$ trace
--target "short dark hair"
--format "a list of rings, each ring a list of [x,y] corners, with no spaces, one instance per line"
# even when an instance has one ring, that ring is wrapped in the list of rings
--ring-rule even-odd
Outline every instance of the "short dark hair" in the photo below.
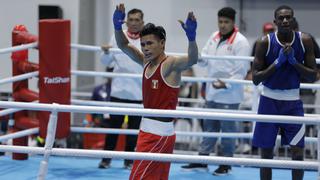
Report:
[[[278,7],[274,12],[274,16],[275,20],[279,11],[284,9],[289,10],[292,12],[292,16],[294,16],[294,10],[290,7],[286,5],[282,5]]]
[[[163,27],[161,26],[156,26],[152,23],[149,23],[145,25],[140,33],[140,37],[145,36],[151,34],[155,35],[156,36],[161,40],[166,40],[166,33]]]
[[[142,10],[134,8],[135,9],[131,9],[127,14],[127,16],[128,18],[130,14],[134,14],[139,13],[141,14],[141,19],[145,18],[144,17],[144,14]]]
[[[218,17],[226,17],[234,21],[235,20],[235,16],[236,12],[233,8],[229,7],[225,7],[221,9],[218,11]]]

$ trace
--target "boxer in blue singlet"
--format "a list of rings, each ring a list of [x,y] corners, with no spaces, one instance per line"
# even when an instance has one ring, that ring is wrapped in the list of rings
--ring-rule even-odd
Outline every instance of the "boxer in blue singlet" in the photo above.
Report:
[[[260,99],[258,114],[287,115],[294,116],[304,116],[303,105],[299,97],[300,79],[300,75],[311,81],[315,80],[317,75],[315,58],[312,41],[308,34],[293,31],[291,26],[294,18],[294,13],[293,9],[287,6],[279,6],[274,13],[274,22],[278,30],[263,37],[258,41],[253,66],[253,82],[256,86],[262,82],[263,86],[263,90]],[[281,135],[281,143],[284,145],[290,145],[293,160],[303,160],[304,136],[304,125],[300,124],[268,123],[257,122],[254,132],[253,142],[253,146],[261,148],[261,157],[264,159],[273,159],[273,149],[278,131]],[[265,180],[272,179],[272,172],[271,168],[260,168],[260,179]],[[304,170],[296,169],[292,169],[292,179],[303,179]]]

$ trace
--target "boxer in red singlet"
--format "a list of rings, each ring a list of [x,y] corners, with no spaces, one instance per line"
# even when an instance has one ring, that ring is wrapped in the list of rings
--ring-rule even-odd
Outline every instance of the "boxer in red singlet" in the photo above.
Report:
[[[117,6],[113,16],[113,20],[115,31],[115,35],[118,47],[133,60],[144,66],[143,77],[143,100],[144,108],[155,109],[166,109],[175,110],[176,108],[181,78],[181,72],[189,68],[198,61],[198,48],[195,40],[197,23],[195,17],[192,12],[189,12],[188,17],[185,23],[180,22],[184,30],[189,41],[188,56],[166,56],[165,51],[166,33],[162,26],[156,26],[151,23],[146,24],[140,33],[141,41],[141,46],[142,52],[129,43],[122,30],[122,25],[124,21],[125,13],[124,5],[121,4]],[[172,153],[175,141],[175,135],[173,123],[173,118],[143,117],[140,126],[136,152],[164,153]],[[129,179],[168,179],[170,166],[169,162],[160,162],[141,160],[135,160]]]

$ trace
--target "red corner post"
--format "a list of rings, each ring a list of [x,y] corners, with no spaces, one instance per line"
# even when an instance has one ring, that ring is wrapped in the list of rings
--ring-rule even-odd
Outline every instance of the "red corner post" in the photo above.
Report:
[[[34,63],[28,62],[28,50],[23,50],[21,51],[13,52],[11,57],[12,61],[12,72],[13,76],[15,76],[34,71],[38,70],[38,65]],[[14,82],[12,90],[13,92],[13,97],[15,101],[26,102],[35,101],[33,100],[38,100],[38,94],[28,89],[28,80],[21,80],[23,81]],[[19,111],[14,114],[15,124],[13,130],[15,132],[21,130],[38,126],[38,120],[29,116],[32,111]],[[31,43],[37,41],[37,36],[30,34],[27,29],[24,25],[18,25],[13,28],[12,34],[12,45],[15,46],[27,43]],[[25,137],[17,138],[13,140],[13,145],[28,146],[28,136]],[[24,160],[28,158],[28,154],[13,153],[13,159],[20,160]]]
[[[39,74],[39,99],[40,103],[47,103],[70,104],[70,72],[71,70],[70,65],[71,61],[70,48],[70,21],[68,20],[48,19],[50,20],[41,20],[39,24],[39,67],[40,65]],[[56,134],[56,138],[66,138],[70,132],[70,113],[58,113],[58,118]],[[40,136],[45,139],[47,131],[47,126],[49,119],[50,112],[38,112],[38,119],[40,119]]]

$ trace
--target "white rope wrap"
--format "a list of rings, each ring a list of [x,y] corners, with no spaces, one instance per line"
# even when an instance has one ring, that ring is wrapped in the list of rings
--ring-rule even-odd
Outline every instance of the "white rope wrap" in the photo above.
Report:
[[[179,102],[192,103],[196,104],[200,104],[200,105],[205,103],[205,100],[202,98],[180,98],[179,96],[178,101]],[[88,92],[82,92],[72,91],[71,94],[73,96],[79,97],[83,97],[90,98],[92,95],[92,93]],[[310,104],[303,104],[303,107],[306,108],[315,108],[319,109],[320,107],[320,105]],[[248,108],[250,108],[252,107],[248,105]],[[78,104],[76,105],[80,105],[82,104]],[[75,103],[74,103],[75,105],[77,104]],[[246,105],[245,107],[247,107]]]
[[[62,156],[80,157],[103,158],[125,159],[140,160],[148,160],[165,162],[188,163],[218,164],[234,165],[238,165],[240,164],[245,166],[268,167],[282,168],[299,169],[304,169],[315,170],[319,167],[317,162],[305,161],[279,160],[252,159],[244,158],[221,157],[213,156],[184,155],[170,154],[151,153],[131,152],[107,151],[101,150],[93,150],[71,149],[63,149],[53,148],[51,151],[51,155]],[[44,154],[45,151],[44,148],[36,147],[8,146],[10,145],[0,145],[0,151],[9,152],[19,153],[23,153]]]
[[[203,55],[202,53],[201,58],[205,59],[220,60],[234,60],[249,61],[253,61],[253,57],[249,56],[215,56]],[[101,52],[102,50],[100,46],[85,45],[77,44],[73,44],[75,43],[71,44],[71,48],[73,49],[86,51]],[[180,53],[166,52],[167,55],[178,56],[185,56],[188,54],[184,53]],[[109,51],[111,53],[121,53],[123,52],[119,49],[115,48],[110,48]],[[316,59],[316,61],[318,64],[320,63],[320,59]]]
[[[46,140],[44,150],[45,148],[44,156],[43,160],[40,162],[40,166],[38,174],[38,180],[44,180],[46,176],[48,168],[48,164],[49,158],[51,154],[53,145],[54,143],[56,131],[57,125],[57,113],[55,110],[51,112],[48,124]],[[56,104],[53,104],[53,106],[56,106]]]
[[[21,109],[11,108],[3,110],[0,111],[0,116],[4,116],[10,114],[20,111],[21,111]]]
[[[39,128],[32,128],[30,129],[24,130],[13,133],[8,134],[0,136],[0,142],[4,142],[9,140],[12,139],[18,138],[31,135],[35,134],[39,132]]]
[[[71,102],[74,105],[79,105],[98,106],[113,107],[132,108],[136,108],[143,109],[143,105],[142,104],[130,103],[109,102],[96,101],[84,100],[72,99]],[[245,110],[235,110],[221,109],[205,108],[187,107],[181,106],[177,106],[177,110],[197,111],[208,112],[214,112],[231,113],[250,114],[256,114],[256,113],[251,111]]]
[[[78,76],[82,76],[101,77],[107,77],[112,78],[116,77],[129,78],[142,78],[142,74],[122,73],[104,72],[86,71],[72,70],[71,73],[73,75]],[[199,77],[189,77],[185,76],[181,78],[182,82],[210,82],[217,81],[217,78]],[[238,84],[249,85],[254,85],[252,81],[246,80],[233,79],[219,78],[221,80],[228,83]],[[301,89],[320,89],[320,84],[305,83],[301,83],[300,86]]]
[[[14,113],[20,111],[24,110],[23,109],[11,108],[7,108],[9,109],[1,110],[0,113],[0,118],[2,116],[6,116],[6,115]],[[38,100],[34,101],[31,102],[38,102]]]
[[[27,79],[31,78],[36,77],[39,75],[39,72],[37,71],[33,72],[32,72],[19,75],[13,77],[5,78],[0,80],[0,85],[7,84],[7,83],[11,83]]]
[[[253,133],[242,133],[238,132],[232,133],[210,132],[193,132],[179,131],[175,131],[176,135],[179,136],[183,136],[202,137],[223,138],[231,138],[238,139],[236,138],[248,139],[252,139],[253,135]],[[100,128],[80,127],[71,127],[71,131],[77,133],[88,133],[109,134],[118,134],[133,135],[137,135],[139,131],[140,130],[126,129],[106,128]],[[318,142],[317,138],[313,137],[305,137],[305,142],[316,143]],[[277,140],[280,140],[281,136],[277,136]]]
[[[184,102],[197,103],[204,104],[205,102],[205,100],[201,98],[178,98],[179,103],[180,102]],[[90,92],[74,91],[72,91],[71,94],[72,96],[83,97],[91,97],[92,95],[92,93]]]
[[[5,108],[19,108],[29,110],[50,111],[55,110],[58,112],[68,112],[87,113],[91,113],[104,114],[109,113],[118,115],[119,114],[142,116],[157,117],[187,118],[208,119],[222,120],[237,121],[247,121],[268,122],[287,123],[302,124],[300,123],[309,124],[315,124],[319,123],[319,116],[311,117],[283,116],[275,115],[259,115],[247,114],[233,113],[235,114],[228,113],[206,112],[200,112],[202,111],[194,112],[178,110],[169,110],[149,109],[127,108],[101,107],[84,106],[66,105],[55,105],[54,108],[51,104],[39,103],[10,102],[4,101],[0,101],[0,107]]]
[[[111,102],[95,101],[85,100],[71,99],[71,103],[74,105],[78,105],[97,106],[113,107],[132,108],[136,108],[143,109],[143,105],[142,104],[128,103]],[[249,114],[256,114],[256,112],[248,110],[233,110],[223,109],[205,108],[187,107],[181,106],[177,106],[177,110],[193,111],[198,112],[198,111],[205,112],[211,112],[230,113]],[[320,117],[320,114],[304,114],[305,117]]]
[[[0,54],[12,53],[13,52],[24,50],[38,47],[38,43],[37,42],[33,42],[35,43],[24,44],[17,46],[10,47],[8,48],[4,48],[0,49]]]

